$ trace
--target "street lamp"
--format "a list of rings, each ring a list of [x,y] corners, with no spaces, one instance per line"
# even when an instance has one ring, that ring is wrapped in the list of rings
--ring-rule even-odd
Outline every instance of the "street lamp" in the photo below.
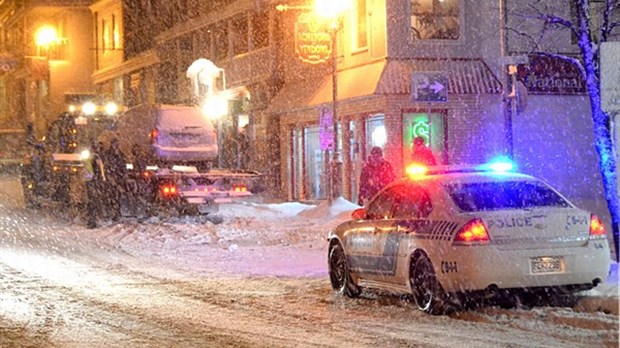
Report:
[[[338,166],[339,159],[338,150],[338,127],[337,104],[338,93],[337,84],[337,33],[341,28],[344,14],[353,6],[351,0],[314,0],[313,6],[302,6],[276,5],[277,11],[285,11],[293,9],[309,10],[313,12],[316,21],[328,28],[330,36],[331,46],[331,56],[329,59],[313,61],[312,63],[331,61],[332,86],[333,150],[333,159],[330,160],[329,149],[325,149],[324,162],[324,166],[327,202],[331,205],[333,198],[340,193],[340,186],[341,176]]]
[[[341,171],[339,167],[338,140],[338,124],[339,120],[337,112],[338,87],[337,70],[337,32],[341,29],[342,25],[343,15],[351,8],[351,4],[350,0],[341,1],[325,0],[315,0],[314,10],[319,17],[328,21],[331,37],[332,55],[331,59],[332,73],[332,101],[334,148],[333,157],[330,163],[329,150],[326,150],[326,170],[328,181],[327,188],[327,199],[330,205],[335,197],[340,194],[341,188]]]
[[[42,47],[48,47],[53,44],[58,40],[58,36],[55,28],[46,24],[45,26],[40,27],[37,31],[35,35],[35,42],[37,46]]]

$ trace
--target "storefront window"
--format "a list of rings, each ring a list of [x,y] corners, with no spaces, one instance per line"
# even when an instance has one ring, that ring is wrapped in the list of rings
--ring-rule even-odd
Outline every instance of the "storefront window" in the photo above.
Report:
[[[324,166],[324,158],[325,152],[321,150],[319,138],[319,127],[317,126],[305,128],[304,134],[305,140],[305,157],[306,185],[305,189],[306,193],[306,198],[311,199],[321,199],[326,197],[326,180]]]
[[[380,114],[369,117],[366,122],[366,153],[368,154],[371,148],[375,146],[379,146],[383,149],[387,141],[387,135],[384,122],[384,114]]]
[[[437,164],[446,164],[445,151],[445,112],[417,112],[415,113],[403,113],[403,162],[405,167],[411,162],[412,146],[414,137],[420,136],[425,139],[425,143],[434,153]]]
[[[411,23],[412,37],[415,39],[427,40],[432,39],[440,39],[455,40],[459,38],[460,26],[460,0],[411,0]]]

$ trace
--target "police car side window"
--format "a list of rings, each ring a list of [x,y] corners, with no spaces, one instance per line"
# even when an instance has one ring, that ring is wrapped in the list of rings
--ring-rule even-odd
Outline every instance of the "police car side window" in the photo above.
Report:
[[[396,187],[394,187],[381,193],[370,205],[367,212],[369,219],[387,219],[392,217],[392,210],[398,198]]]
[[[399,219],[426,218],[433,209],[429,194],[422,188],[418,186],[405,186],[402,190],[400,199],[394,211],[394,218]]]

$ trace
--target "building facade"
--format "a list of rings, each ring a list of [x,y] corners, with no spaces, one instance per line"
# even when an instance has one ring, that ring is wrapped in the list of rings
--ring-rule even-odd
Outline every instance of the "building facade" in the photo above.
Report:
[[[379,145],[400,176],[409,161],[412,136],[423,135],[442,164],[477,164],[502,154],[512,155],[521,171],[543,178],[555,186],[577,205],[608,218],[595,147],[589,100],[583,79],[573,65],[533,53],[541,51],[578,57],[579,49],[570,32],[531,20],[525,11],[531,4],[524,2],[449,0],[355,0],[351,9],[344,14],[336,35],[336,80],[329,61],[311,66],[303,58],[298,29],[304,21],[303,11],[287,11],[282,14],[284,86],[265,112],[280,116],[280,134],[282,190],[290,200],[312,200],[325,198],[329,177],[335,173],[327,170],[325,156],[333,156],[321,148],[321,133],[327,133],[320,123],[321,116],[335,104],[338,132],[337,150],[342,171],[336,171],[345,198],[356,201],[359,172],[370,147]],[[574,8],[554,1],[541,11],[566,18],[574,18]],[[601,23],[603,2],[592,4],[593,30]],[[544,40],[534,45],[525,38],[540,37],[540,30],[545,32]],[[612,21],[620,18],[620,9],[616,8],[610,15]],[[509,72],[509,65],[517,66],[514,82]],[[618,42],[617,28],[607,39]]]
[[[278,144],[273,129],[278,129],[277,118],[258,117],[258,110],[264,109],[281,84],[278,53],[279,35],[274,31],[276,20],[271,4],[263,1],[171,1],[167,2],[105,0],[95,2],[91,7],[95,19],[97,54],[96,67],[93,79],[98,93],[112,95],[127,108],[143,103],[186,104],[197,104],[187,72],[192,62],[202,58],[210,60],[225,71],[225,88],[240,92],[230,104],[228,115],[217,121],[221,140],[219,165],[231,168],[240,167],[254,169],[265,173],[272,192],[279,187]]]
[[[61,109],[64,94],[90,92],[111,98],[128,108],[143,103],[197,104],[186,69],[198,58],[207,58],[225,71],[225,86],[240,92],[230,104],[228,114],[217,122],[222,136],[221,164],[226,167],[246,167],[265,173],[272,196],[288,200],[309,201],[325,199],[331,190],[356,203],[359,173],[371,146],[380,146],[400,176],[410,161],[412,137],[423,136],[441,164],[478,164],[501,154],[513,155],[521,171],[546,179],[579,205],[607,217],[595,150],[589,104],[583,82],[573,66],[533,54],[537,50],[576,55],[579,49],[569,31],[554,30],[523,17],[530,2],[453,0],[351,0],[351,7],[335,18],[319,20],[310,0],[183,0],[163,1],[141,0],[101,0],[97,1],[57,1],[47,6],[37,6],[38,1],[5,1],[0,7],[4,15],[2,43],[7,70],[0,79],[1,114],[20,120],[42,120],[37,129],[43,129],[48,116]],[[60,53],[33,42],[34,30],[50,19],[61,32],[54,47],[65,45],[64,60],[51,59]],[[573,10],[554,1],[548,11],[571,18]],[[549,35],[534,48],[527,38],[544,28]],[[592,3],[596,19],[601,2]],[[516,73],[509,76],[508,65],[517,66]],[[619,41],[617,29],[609,39]],[[620,17],[617,8],[611,18]]]
[[[488,61],[499,62],[499,36],[495,35],[481,40],[479,33],[493,32],[498,24],[481,18],[480,3],[456,0],[439,2],[427,1],[375,1],[355,0],[350,10],[344,14],[336,35],[336,96],[333,87],[333,74],[329,62],[312,66],[299,59],[299,33],[294,31],[304,19],[304,11],[286,11],[281,30],[286,33],[283,48],[285,85],[269,106],[267,111],[280,116],[283,190],[291,200],[312,200],[325,198],[330,172],[325,170],[325,151],[321,150],[319,115],[322,109],[331,109],[335,98],[338,129],[338,155],[341,167],[337,174],[344,198],[356,201],[359,173],[371,146],[381,146],[387,159],[392,163],[398,175],[402,175],[410,160],[413,136],[423,136],[441,164],[480,163],[504,151],[502,84],[498,77],[500,68]],[[489,6],[487,16],[494,10]]]
[[[66,95],[93,93],[92,74],[93,70],[92,29],[91,13],[88,7],[91,1],[74,1],[5,1],[0,4],[0,11],[2,20],[0,46],[6,57],[0,78],[0,113],[4,127],[25,129],[28,124],[32,125],[36,134],[42,136],[51,122],[58,114],[66,109]]]

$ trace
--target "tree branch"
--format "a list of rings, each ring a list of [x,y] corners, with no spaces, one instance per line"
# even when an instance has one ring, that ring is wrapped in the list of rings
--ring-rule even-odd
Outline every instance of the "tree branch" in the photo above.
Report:
[[[600,42],[607,42],[609,35],[617,23],[610,23],[610,17],[614,7],[616,1],[610,0],[606,0],[606,6],[604,10],[603,17],[603,22],[601,30],[601,37]]]

